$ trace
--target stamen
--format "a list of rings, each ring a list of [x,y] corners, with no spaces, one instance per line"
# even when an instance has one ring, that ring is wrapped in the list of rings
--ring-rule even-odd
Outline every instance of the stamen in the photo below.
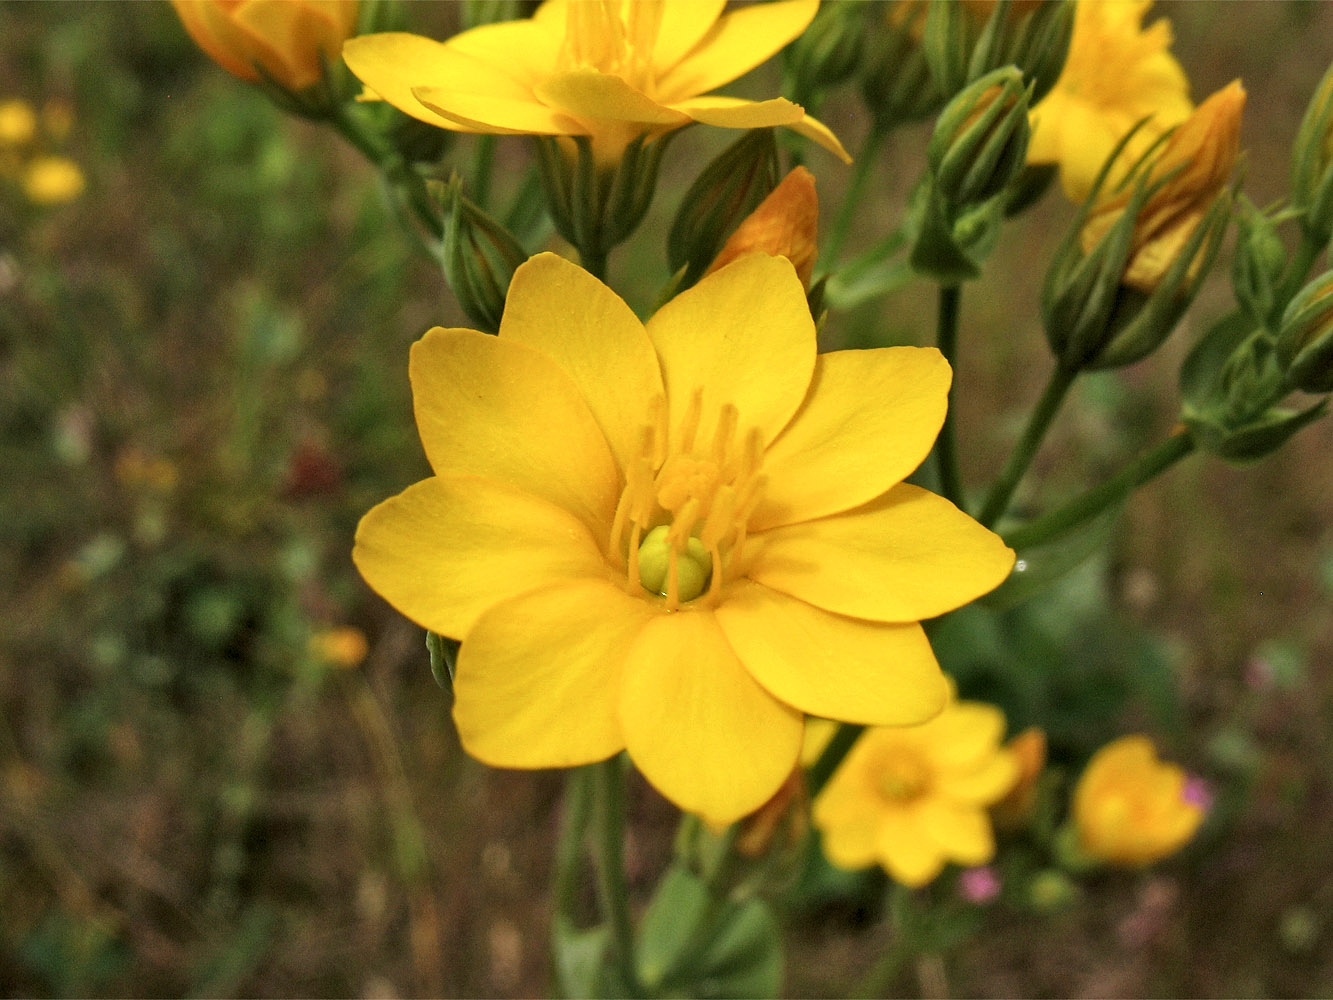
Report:
[[[719,544],[733,524],[737,497],[735,490],[731,486],[723,485],[718,488],[698,537],[705,547],[712,549]]]
[[[692,394],[682,422],[681,441],[678,450],[682,453],[688,453],[693,450],[695,439],[698,429],[701,416],[703,388],[696,388]]]
[[[737,408],[732,403],[727,403],[722,407],[715,430],[712,447],[712,456],[715,463],[720,467],[728,454],[739,416]]]
[[[678,550],[683,547],[700,515],[702,504],[699,498],[691,496],[674,516],[668,535],[670,541],[674,549]]]

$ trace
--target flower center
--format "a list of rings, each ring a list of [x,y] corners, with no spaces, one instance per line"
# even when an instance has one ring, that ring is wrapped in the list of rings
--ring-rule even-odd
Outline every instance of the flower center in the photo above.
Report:
[[[739,575],[748,518],[759,498],[762,439],[757,427],[738,434],[738,411],[731,403],[721,406],[707,443],[701,440],[702,390],[694,391],[674,437],[670,435],[664,400],[657,396],[650,405],[648,418],[640,428],[640,451],[626,471],[626,484],[619,501],[608,542],[608,556],[625,563],[628,585],[663,596],[668,611],[705,595],[716,596],[723,583]]]
[[[904,749],[883,760],[878,776],[879,791],[883,797],[892,802],[901,804],[913,801],[922,795],[928,786],[930,777],[928,769],[917,754]]]
[[[572,0],[568,3],[565,35],[558,59],[558,66],[564,70],[591,68],[621,78],[641,92],[652,97],[652,57],[662,18],[662,0]]]

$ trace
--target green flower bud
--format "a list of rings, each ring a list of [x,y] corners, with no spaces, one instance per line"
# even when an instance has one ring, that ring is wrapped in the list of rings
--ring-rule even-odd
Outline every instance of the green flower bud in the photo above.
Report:
[[[1257,323],[1266,324],[1276,305],[1276,291],[1286,264],[1286,248],[1278,234],[1275,223],[1255,207],[1243,194],[1237,200],[1237,219],[1239,231],[1236,252],[1233,262],[1232,281],[1237,300]]]
[[[1020,73],[1015,67],[1009,66],[994,71],[968,85],[948,103],[940,116],[928,147],[928,156],[940,193],[955,205],[968,205],[985,201],[1001,192],[1017,175],[1024,165],[1029,135],[1027,92]]]
[[[1300,212],[1301,225],[1308,238],[1318,244],[1326,243],[1333,234],[1333,66],[1329,66],[1306,110],[1293,147],[1293,170],[1291,186],[1291,205]]]
[[[462,180],[456,173],[437,195],[444,213],[444,235],[442,245],[442,264],[447,283],[466,314],[485,331],[494,332],[498,330],[510,281],[516,268],[529,258],[527,252],[508,230],[462,194]]]
[[[920,36],[927,6],[920,0],[897,0],[883,8],[873,5],[864,5],[872,11],[886,10],[885,21],[870,28],[864,38],[862,96],[873,115],[876,129],[886,132],[900,125],[922,120],[942,106],[944,100],[931,75]]]
[[[723,151],[705,168],[683,196],[667,239],[667,253],[670,269],[674,272],[689,265],[679,288],[688,287],[700,278],[737,227],[778,185],[778,160],[773,129],[756,129],[747,132]]]
[[[687,540],[685,550],[675,555],[668,537],[671,528],[667,525],[658,525],[646,535],[639,548],[638,563],[640,581],[646,590],[661,595],[668,594],[671,562],[675,559],[677,578],[677,590],[680,602],[684,603],[695,599],[706,590],[711,577],[712,558],[700,540],[692,536]]]
[[[838,3],[822,5],[813,21],[800,36],[787,47],[785,54],[789,84],[784,90],[794,102],[809,109],[817,103],[822,93],[844,82],[856,72],[861,58],[862,40],[867,34],[867,15],[880,13],[873,5]]]
[[[1284,313],[1277,338],[1278,357],[1286,372],[1287,383],[1292,387],[1311,393],[1333,393],[1333,271],[1328,271],[1311,281],[1292,299]]]
[[[935,0],[929,4],[925,20],[922,47],[931,77],[938,92],[946,96],[955,94],[968,82],[969,56],[971,49],[968,12],[964,4],[950,0]]]
[[[993,6],[989,17],[972,51],[967,78],[974,80],[997,68],[1009,65],[1017,66],[1031,90],[1029,100],[1035,104],[1051,90],[1063,69],[1073,32],[1074,4],[1068,0],[1049,0],[1045,2],[1012,3],[1008,0],[998,0]]]

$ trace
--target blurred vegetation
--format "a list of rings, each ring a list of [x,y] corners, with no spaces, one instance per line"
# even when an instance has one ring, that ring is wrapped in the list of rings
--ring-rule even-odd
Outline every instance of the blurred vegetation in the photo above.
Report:
[[[358,517],[426,471],[412,422],[405,363],[408,345],[430,325],[459,321],[436,272],[404,239],[372,171],[332,135],[280,114],[258,92],[221,73],[193,48],[166,4],[6,4],[0,7],[0,99],[68,102],[74,118],[64,151],[84,169],[88,189],[68,206],[32,206],[16,185],[0,183],[0,496],[0,986],[5,995],[530,995],[547,989],[545,884],[560,782],[551,776],[487,771],[461,755],[420,634],[364,589],[348,558]],[[999,600],[956,616],[936,643],[967,694],[1004,703],[1015,727],[1047,719],[1056,761],[1070,762],[1127,726],[1151,728],[1216,788],[1219,808],[1187,855],[1155,875],[1105,874],[1059,919],[991,920],[941,981],[948,992],[994,995],[1326,995],[1333,992],[1333,882],[1325,855],[1333,838],[1333,502],[1326,489],[1333,434],[1322,424],[1252,471],[1197,460],[1143,493],[1120,523],[1123,541],[1028,604]],[[1296,116],[1333,51],[1328,8],[1292,3],[1168,7],[1198,96],[1239,74],[1251,89],[1249,192],[1259,204],[1281,192]],[[1013,315],[1029,316],[1040,276],[1023,271],[1057,240],[1064,207],[1045,204],[968,301],[961,424],[972,429],[971,476],[994,473],[1048,364],[1036,328],[1014,332]],[[1187,331],[1159,363],[1087,380],[1040,467],[1052,496],[1111,467],[1174,415],[1174,367],[1193,333]],[[830,888],[828,905],[800,909],[787,988],[807,994],[873,960],[875,909],[844,882]],[[631,880],[651,885],[668,854],[673,811],[639,785],[632,801]],[[856,344],[916,339],[922,289],[906,288],[885,314],[858,310],[830,330],[830,340]],[[652,240],[652,271],[625,275],[632,296],[655,288],[672,194],[659,198],[639,243]],[[895,210],[917,164],[894,148],[869,211]],[[908,970],[902,990],[936,992],[944,970]],[[825,119],[858,130],[850,97]],[[688,180],[681,159],[663,175],[678,191]],[[824,168],[820,191],[835,196],[843,181]],[[691,133],[677,150],[721,147]]]

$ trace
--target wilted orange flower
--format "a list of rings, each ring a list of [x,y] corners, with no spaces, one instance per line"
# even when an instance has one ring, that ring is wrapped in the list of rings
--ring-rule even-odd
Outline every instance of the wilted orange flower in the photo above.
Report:
[[[1230,179],[1240,148],[1240,125],[1247,94],[1238,79],[1209,97],[1166,141],[1160,155],[1155,158],[1147,178],[1149,187],[1160,182],[1162,187],[1152,194],[1139,212],[1123,284],[1152,293]],[[1111,192],[1093,208],[1080,236],[1084,251],[1090,251],[1122,215],[1134,194],[1135,183],[1127,183],[1120,190]]]
[[[1047,740],[1043,730],[1034,726],[1024,730],[1009,741],[1008,748],[1017,761],[1019,772],[1015,785],[1006,796],[993,807],[992,814],[999,826],[1009,829],[1021,826],[1029,817],[1035,804],[1038,781],[1045,767],[1047,752]]]
[[[302,91],[320,81],[325,63],[337,65],[342,44],[356,29],[359,0],[171,0],[185,28],[199,47],[224,69],[243,80],[259,82],[265,75],[288,91]]]
[[[757,251],[790,259],[803,284],[808,290],[817,256],[818,203],[813,175],[803,167],[797,166],[786,177],[740,225],[724,245],[706,273],[712,273],[746,253]]]
[[[1073,815],[1080,848],[1090,857],[1117,864],[1140,867],[1164,858],[1181,848],[1193,835],[1205,817],[1205,809],[1186,792],[1186,775],[1179,766],[1160,762],[1149,738],[1132,734],[1113,741],[1095,753],[1076,786],[1073,803]]]
[[[1030,164],[1058,164],[1062,187],[1070,200],[1083,201],[1112,150],[1140,120],[1150,119],[1135,135],[1119,162],[1121,174],[1155,139],[1190,115],[1189,82],[1169,48],[1173,39],[1170,23],[1161,18],[1145,28],[1141,25],[1152,0],[1078,0],[1068,58],[1054,88],[1033,108],[1031,134],[1027,157]]]

